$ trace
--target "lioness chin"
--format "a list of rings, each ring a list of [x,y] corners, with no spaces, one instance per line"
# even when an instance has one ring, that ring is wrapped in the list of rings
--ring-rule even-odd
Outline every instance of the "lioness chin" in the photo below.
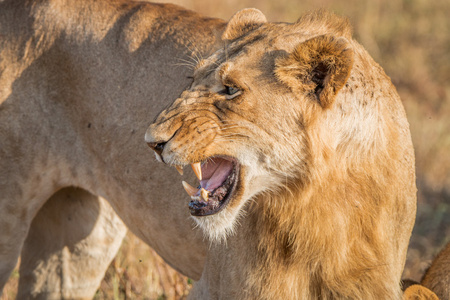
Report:
[[[200,182],[197,189],[186,183],[182,183],[191,199],[189,206],[190,213],[212,242],[202,277],[192,290],[191,299],[401,299],[400,278],[405,260],[407,246],[415,218],[416,196],[413,149],[408,125],[402,104],[389,78],[360,45],[352,39],[350,26],[346,20],[322,11],[306,15],[294,24],[267,22],[263,14],[255,9],[246,9],[239,12],[230,20],[222,36],[223,46],[210,56],[200,61],[195,69],[193,82],[170,107],[164,110],[148,128],[145,138],[159,160],[179,169],[191,164]]]

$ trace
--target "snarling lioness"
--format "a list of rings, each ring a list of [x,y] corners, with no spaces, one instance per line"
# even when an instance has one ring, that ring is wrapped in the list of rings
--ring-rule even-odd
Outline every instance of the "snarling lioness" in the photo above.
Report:
[[[201,183],[182,183],[190,197],[189,208],[191,214],[211,242],[202,276],[192,292],[191,299],[401,299],[400,278],[404,265],[407,246],[415,218],[416,195],[413,148],[404,109],[395,89],[381,68],[353,38],[347,21],[323,12],[308,14],[295,24],[269,23],[258,10],[250,9],[237,13],[229,22],[223,34],[224,46],[196,65],[193,82],[170,107],[164,110],[148,128],[145,138],[159,160],[179,169],[191,164]]]

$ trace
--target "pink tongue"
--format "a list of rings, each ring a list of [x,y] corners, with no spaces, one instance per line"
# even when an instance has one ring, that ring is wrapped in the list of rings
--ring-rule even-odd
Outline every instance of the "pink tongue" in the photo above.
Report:
[[[212,191],[218,187],[222,185],[233,169],[233,163],[228,160],[220,158],[213,158],[212,160],[208,160],[202,167],[202,175],[204,179],[200,181],[200,185],[208,191]]]

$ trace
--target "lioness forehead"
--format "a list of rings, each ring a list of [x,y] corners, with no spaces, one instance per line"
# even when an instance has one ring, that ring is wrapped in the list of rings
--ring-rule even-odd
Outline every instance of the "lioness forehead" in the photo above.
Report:
[[[209,75],[220,66],[227,61],[231,61],[237,57],[253,55],[258,52],[262,54],[276,51],[287,52],[291,52],[294,48],[299,43],[320,35],[329,34],[339,37],[344,37],[351,40],[351,27],[347,19],[324,11],[318,11],[306,15],[301,18],[295,23],[266,23],[262,24],[257,28],[231,41],[224,41],[223,48],[219,50],[211,56],[206,59],[200,61],[196,68],[196,75],[200,77]]]
[[[220,49],[208,58],[201,60],[197,66],[196,65],[195,75],[199,77],[206,77],[215,71],[221,68],[224,63],[233,61],[240,57],[249,58],[254,58],[255,54],[259,53],[260,55],[276,50],[288,50],[294,46],[294,40],[298,42],[302,40],[301,33],[295,33],[295,29],[293,24],[281,23],[276,24],[272,23],[268,23],[263,25],[259,28],[235,40],[231,41],[225,41],[222,49]]]

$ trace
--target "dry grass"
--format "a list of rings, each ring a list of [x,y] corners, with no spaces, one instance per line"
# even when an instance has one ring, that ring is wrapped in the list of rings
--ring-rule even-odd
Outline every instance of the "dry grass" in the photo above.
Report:
[[[419,199],[417,219],[410,245],[404,276],[418,281],[433,257],[446,242],[450,241],[450,88],[450,21],[448,15],[450,8],[450,1],[446,0],[364,0],[313,0],[226,0],[222,1],[190,0],[176,0],[170,1],[208,15],[227,19],[236,11],[245,7],[257,7],[265,13],[269,20],[294,22],[304,12],[321,7],[325,7],[340,14],[348,16],[353,24],[356,39],[361,42],[392,78],[404,102],[410,123],[416,152],[418,192]],[[109,268],[95,299],[181,299],[187,294],[191,286],[187,278],[180,275],[164,264],[151,249],[129,233],[118,255]],[[1,300],[13,299],[17,285],[18,274],[16,270],[12,275]]]
[[[18,268],[16,268],[10,276],[9,280],[4,288],[3,293],[0,298],[2,300],[11,300],[15,299],[15,295],[17,294],[18,284],[19,275]]]
[[[94,299],[162,299],[185,299],[191,287],[191,283],[189,279],[183,276],[164,263],[160,257],[150,248],[131,233],[129,233],[125,239],[123,244],[118,254],[111,264],[101,285]]]
[[[169,266],[148,246],[131,233],[129,232],[124,240],[121,248],[106,272],[105,277],[100,286],[94,298],[95,300],[106,299],[122,300],[145,299],[169,300],[178,299],[185,299],[190,290],[192,285],[191,280],[175,271]],[[14,300],[17,293],[19,275],[17,267],[12,274],[0,298],[2,300]]]

